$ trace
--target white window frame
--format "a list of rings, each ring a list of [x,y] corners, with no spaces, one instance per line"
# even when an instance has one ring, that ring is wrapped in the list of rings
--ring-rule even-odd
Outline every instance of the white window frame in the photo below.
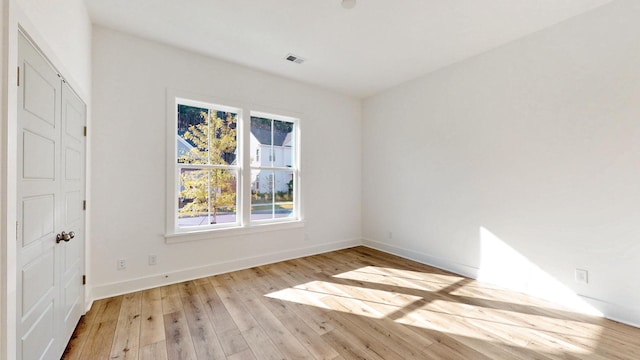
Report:
[[[299,139],[298,135],[299,129],[299,119],[286,116],[256,111],[250,111],[249,118],[253,117],[257,117],[269,119],[275,121],[289,122],[294,124],[294,142],[295,146],[293,156],[294,157],[292,167],[262,166],[263,165],[253,166],[249,166],[248,173],[250,177],[252,170],[288,171],[292,171],[294,180],[293,185],[293,197],[294,209],[293,216],[296,217],[296,212],[299,207],[298,203],[299,195],[299,157],[299,153],[297,150],[299,146]],[[250,222],[256,224],[260,224],[284,222],[290,221],[289,218],[276,218],[272,219],[254,220]],[[273,143],[271,150],[269,153],[269,161],[275,162],[275,151]],[[250,123],[246,130],[250,133]],[[273,200],[275,203],[275,195]]]
[[[167,144],[166,161],[166,218],[165,241],[169,243],[202,240],[268,231],[304,227],[301,197],[301,177],[300,166],[301,142],[300,115],[292,112],[272,109],[241,102],[218,99],[212,97],[167,89],[167,115],[166,140]],[[237,113],[237,155],[236,160],[238,171],[236,196],[237,206],[235,223],[226,223],[192,227],[178,227],[179,168],[186,166],[177,163],[177,112],[178,104]],[[251,170],[255,168],[251,166],[250,141],[251,116],[257,116],[294,123],[295,129],[294,134],[295,138],[294,161],[292,168],[285,169],[294,173],[294,186],[293,193],[294,209],[291,217],[251,221]],[[205,167],[198,165],[190,165],[186,167]],[[216,168],[215,164],[206,167]]]

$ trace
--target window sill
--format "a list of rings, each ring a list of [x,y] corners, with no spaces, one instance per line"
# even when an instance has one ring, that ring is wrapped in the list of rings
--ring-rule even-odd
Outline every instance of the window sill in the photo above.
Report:
[[[217,238],[233,237],[270,231],[286,230],[300,228],[304,228],[304,221],[296,220],[297,221],[292,221],[264,224],[258,224],[249,226],[228,228],[201,230],[203,231],[195,231],[180,233],[170,233],[164,235],[166,244],[182,243],[185,242],[216,239]]]

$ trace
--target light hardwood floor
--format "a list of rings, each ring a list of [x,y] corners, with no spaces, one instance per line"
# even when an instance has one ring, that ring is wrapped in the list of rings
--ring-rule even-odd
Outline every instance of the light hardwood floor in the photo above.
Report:
[[[229,273],[97,301],[80,322],[68,346],[63,359],[345,359],[448,359],[640,359],[640,329],[603,319],[569,312],[557,306],[522,294],[499,289],[444,271],[363,247],[348,249]]]

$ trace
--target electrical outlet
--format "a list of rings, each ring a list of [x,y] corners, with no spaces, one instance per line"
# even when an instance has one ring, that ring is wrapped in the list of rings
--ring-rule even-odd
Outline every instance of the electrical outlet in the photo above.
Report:
[[[393,239],[393,235],[392,231],[388,231],[387,236],[389,240],[392,240]]]
[[[118,259],[117,262],[117,269],[118,271],[127,269],[126,268],[126,259]]]
[[[588,284],[588,271],[583,269],[575,269],[575,281],[579,283]]]
[[[157,264],[157,255],[155,254],[149,254],[148,259],[148,265],[152,266]]]

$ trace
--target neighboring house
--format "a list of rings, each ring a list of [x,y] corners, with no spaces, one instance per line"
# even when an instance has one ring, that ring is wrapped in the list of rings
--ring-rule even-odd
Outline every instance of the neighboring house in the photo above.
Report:
[[[186,154],[194,148],[194,146],[189,143],[189,142],[182,137],[178,135],[177,138],[177,154],[178,158]]]
[[[271,136],[271,130],[257,127],[251,127],[250,148],[252,149],[251,158],[251,166],[254,167],[262,166],[267,167],[291,167],[294,159],[292,152],[293,138],[292,133],[284,130],[274,129],[273,134],[273,145],[270,145],[272,141]],[[272,186],[275,185],[275,192],[289,192],[289,182],[293,179],[292,174],[284,171],[275,171],[274,174],[269,170],[258,171],[252,171],[252,191],[263,193],[267,193],[271,192]]]

